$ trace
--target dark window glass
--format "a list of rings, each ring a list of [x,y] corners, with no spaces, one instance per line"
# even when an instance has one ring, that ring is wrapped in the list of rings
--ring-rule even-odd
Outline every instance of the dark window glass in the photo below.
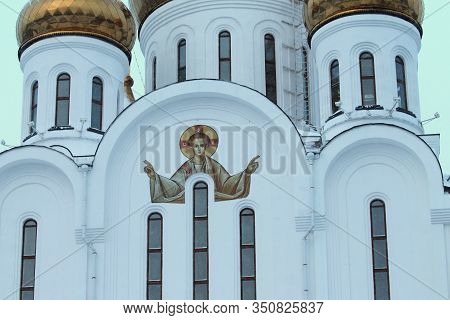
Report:
[[[207,271],[208,263],[208,255],[207,251],[199,251],[194,253],[194,280],[197,281],[207,281],[208,279],[208,269]]]
[[[178,82],[181,82],[186,81],[186,40],[183,39],[179,42],[178,47]]]
[[[148,285],[147,292],[147,300],[162,300],[162,285],[158,284],[150,284],[152,285]]]
[[[256,262],[255,231],[255,215],[253,210],[249,209],[243,209],[240,214],[240,243],[241,273],[241,300],[256,300]]]
[[[22,258],[21,275],[21,279],[20,300],[34,300],[35,278],[36,253],[37,231],[37,225],[36,221],[32,220],[27,220],[24,224],[23,228],[22,245]]]
[[[203,284],[199,283],[194,285],[194,300],[207,300],[209,299],[208,286],[207,284]]]
[[[340,102],[341,98],[340,97],[340,75],[339,64],[338,60],[334,60],[331,65],[330,71],[331,95],[331,109],[333,114],[340,110],[339,109],[337,105],[336,107],[336,103]]]
[[[157,58],[155,57],[153,58],[152,75],[152,91],[155,91],[157,87]]]
[[[384,271],[380,271],[382,272],[375,272],[374,278],[375,286],[375,300],[390,300],[389,285],[389,277],[388,272]]]
[[[303,87],[303,97],[304,113],[303,118],[306,123],[310,124],[312,120],[311,118],[312,118],[310,107],[309,94],[309,71],[308,56],[308,52],[306,48],[302,46],[302,54],[303,62],[302,60],[303,67],[302,65]]]
[[[376,100],[376,87],[375,76],[374,59],[372,54],[366,52],[361,54],[360,59],[360,67],[361,87],[362,101],[362,105],[367,106],[372,105],[376,105],[377,101]]]
[[[21,293],[20,301],[21,300],[34,300],[34,290],[32,291],[27,291],[25,288]]]
[[[265,68],[266,90],[266,97],[274,103],[277,104],[277,92],[276,61],[276,57],[275,40],[272,34],[265,34]]]
[[[389,267],[387,238],[386,225],[386,208],[384,203],[380,200],[376,200],[371,203],[370,207],[371,227],[373,268],[374,296],[375,300],[390,300],[389,274]]]
[[[242,281],[241,290],[241,299],[244,300],[255,300],[256,298],[256,281],[254,280],[244,280]]]
[[[148,234],[147,253],[148,260],[147,265],[147,300],[162,300],[162,277],[163,255],[163,221],[162,216],[158,213],[153,213],[149,216],[147,230]]]
[[[207,239],[208,241],[208,221],[206,220],[196,220],[194,226],[195,230],[194,234],[195,234],[194,244],[196,248],[207,248],[208,246]]]
[[[194,300],[205,300],[209,299],[209,260],[208,243],[208,188],[207,184],[203,182],[195,183],[194,190],[193,235],[193,294]]]
[[[95,76],[92,83],[92,94],[91,117],[91,127],[95,129],[102,130],[103,105],[103,83],[101,79]]]
[[[195,205],[194,209],[196,217],[203,217],[207,216],[207,194],[208,190],[206,189],[199,189],[195,192],[194,197]]]
[[[38,96],[38,83],[36,80],[33,84],[32,88],[31,97],[30,119],[30,122],[33,122],[36,128],[37,116]],[[30,128],[30,134],[32,134],[34,129],[32,128]]]
[[[149,245],[148,249],[161,249],[162,247],[162,219],[151,219],[149,225],[150,230],[149,231],[149,237],[148,241]]]
[[[224,31],[219,34],[219,79],[225,81],[231,81],[231,36],[228,31]]]
[[[65,126],[69,126],[70,101],[70,88],[71,80],[70,76],[66,73],[65,73],[58,76],[57,81],[57,89],[56,106],[55,121],[55,125],[59,127]]]
[[[408,108],[407,94],[406,83],[406,78],[405,65],[404,61],[401,57],[397,56],[395,60],[396,62],[397,87],[397,91],[398,95],[401,99],[400,103],[400,107],[407,110]]]

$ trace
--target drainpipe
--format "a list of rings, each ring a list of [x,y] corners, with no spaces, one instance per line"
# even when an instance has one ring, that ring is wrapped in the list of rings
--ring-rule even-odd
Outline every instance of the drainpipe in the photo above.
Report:
[[[86,299],[90,300],[94,300],[96,297],[96,279],[97,277],[96,273],[97,265],[97,252],[94,247],[92,242],[88,241],[87,234],[88,208],[87,202],[88,200],[88,174],[92,168],[84,163],[79,169],[82,174],[82,236],[82,240],[86,247],[86,273],[87,277],[86,282]]]
[[[310,176],[309,183],[311,203],[310,218],[310,228],[305,235],[303,239],[304,249],[304,261],[303,265],[304,281],[304,299],[306,300],[310,299],[310,263],[309,259],[310,251],[310,240],[314,234],[315,226],[315,196],[314,173],[314,166],[315,154],[312,152],[308,152],[306,156],[309,165],[310,171]]]

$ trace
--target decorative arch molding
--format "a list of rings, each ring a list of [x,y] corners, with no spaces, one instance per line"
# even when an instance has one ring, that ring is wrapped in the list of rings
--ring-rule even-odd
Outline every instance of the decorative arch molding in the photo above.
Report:
[[[418,59],[412,55],[411,51],[404,47],[405,46],[397,45],[392,48],[390,55],[390,61],[392,68],[393,79],[389,80],[395,88],[397,88],[396,67],[396,57],[400,57],[404,63],[404,67],[406,83],[406,93],[408,104],[408,109],[416,115],[420,120],[420,112],[419,97],[417,89],[419,85],[418,84],[418,74],[417,69]]]
[[[319,29],[309,38],[309,42],[313,45],[319,43],[333,33],[342,31],[343,30],[354,30],[360,27],[380,28],[381,27],[390,28],[401,32],[407,34],[415,39],[416,44],[420,47],[421,37],[419,30],[411,27],[411,23],[407,22],[400,18],[381,14],[373,14],[371,15],[354,15],[345,17],[332,21]]]
[[[320,114],[319,116],[322,121],[329,118],[332,114],[331,107],[330,109],[329,101],[331,101],[331,96],[330,85],[331,81],[330,76],[330,71],[331,65],[336,59],[339,63],[339,66],[342,67],[344,61],[342,52],[338,50],[332,50],[326,54],[318,64],[317,66],[318,72],[320,76],[319,91],[321,98],[320,100],[324,102],[320,104]],[[340,96],[342,97],[343,92]]]
[[[148,233],[148,219],[152,214],[157,213],[161,215],[163,220],[163,233],[163,243],[166,242],[164,238],[168,232],[165,232],[166,226],[165,222],[169,214],[167,208],[164,206],[150,203],[141,209],[139,215],[139,239],[142,239],[139,242],[139,246],[141,254],[137,264],[139,265],[139,278],[144,280],[139,282],[139,297],[147,297],[147,287],[146,283],[147,275],[147,267],[146,269],[147,261],[147,241],[146,241]],[[163,265],[164,267],[164,260]]]
[[[178,46],[181,40],[185,39],[186,43],[186,79],[189,79],[193,77],[192,71],[195,71],[194,65],[195,61],[197,47],[196,44],[196,35],[195,30],[191,27],[185,24],[178,26],[171,31],[167,38],[167,42],[171,45],[167,46],[168,50],[165,55],[166,63],[166,67],[170,75],[171,80],[165,82],[168,83],[173,83],[177,82],[178,60]]]
[[[153,67],[153,62],[154,58],[158,58],[156,59],[158,60],[162,59],[159,57],[162,55],[160,47],[158,42],[156,41],[152,41],[145,49],[144,54],[145,60],[146,58],[145,69],[145,92],[146,94],[152,91]],[[157,68],[156,72],[157,78],[161,78],[157,76],[161,75],[161,67],[158,68],[158,62],[157,64]]]
[[[265,93],[265,47],[265,35],[269,34],[273,36],[275,41],[275,54],[277,81],[276,80],[277,89],[278,105],[284,105],[284,99],[283,88],[285,88],[283,70],[284,63],[283,58],[284,54],[282,45],[288,42],[284,37],[286,33],[283,26],[275,20],[267,19],[256,24],[253,29],[253,44],[254,42],[252,58],[253,56],[255,87],[260,92]]]
[[[169,2],[153,11],[143,22],[140,27],[139,36],[141,43],[147,42],[152,35],[152,33],[163,25],[168,24],[194,14],[217,9],[229,8],[231,6],[238,6],[253,10],[256,10],[278,14],[292,17],[292,7],[290,3],[283,0],[279,0],[275,1],[271,0],[260,0],[256,2],[252,0],[239,1],[238,5],[236,1],[230,0],[218,2],[214,0],[208,0],[199,2],[184,1],[184,3],[178,3]]]
[[[323,179],[327,179],[326,175],[332,172],[333,163],[343,163],[339,158],[345,155],[349,149],[364,145],[367,147],[367,143],[385,144],[389,146],[395,146],[406,155],[407,154],[410,160],[420,166],[426,180],[429,185],[428,194],[431,203],[441,203],[439,190],[443,189],[443,176],[442,169],[436,155],[431,148],[421,139],[411,132],[403,128],[391,125],[379,123],[374,123],[354,127],[341,133],[328,142],[323,149],[321,159],[328,159],[321,163],[320,167],[324,169]],[[376,128],[384,127],[383,132]],[[361,136],[366,136],[362,140]]]
[[[114,77],[102,68],[95,66],[89,70],[87,77],[88,81],[87,94],[84,99],[84,110],[80,111],[81,118],[85,118],[90,120],[85,127],[86,130],[91,124],[91,116],[92,98],[93,94],[92,89],[92,81],[97,77],[102,81],[103,93],[102,120],[102,131],[104,131],[114,119],[117,115],[117,110],[120,105],[116,105],[117,101],[115,94],[124,84]]]
[[[204,48],[205,52],[205,73],[209,78],[217,79],[219,75],[219,48],[218,44],[219,40],[219,34],[224,31],[228,31],[231,36],[231,78],[233,82],[239,82],[242,76],[243,71],[238,67],[242,65],[243,58],[239,53],[244,44],[243,39],[243,29],[241,23],[237,20],[231,17],[219,17],[210,21],[208,25],[205,28],[205,34],[206,42],[211,44],[210,48]]]
[[[236,299],[240,299],[241,278],[240,276],[241,272],[240,267],[240,229],[240,216],[242,211],[246,209],[252,209],[255,215],[255,225],[261,208],[259,204],[252,200],[248,199],[243,199],[234,205],[233,210],[233,237],[234,259],[234,274],[236,275],[234,278],[234,296]],[[256,226],[255,233],[255,237],[257,228]]]
[[[167,118],[167,114],[171,114],[176,118],[170,117],[170,122],[179,123],[181,115],[192,110],[198,110],[199,106],[204,107],[204,99],[208,98],[208,108],[212,108],[222,112],[227,105],[237,106],[226,110],[232,118],[228,123],[233,124],[233,119],[245,117],[253,119],[254,124],[261,122],[262,124],[268,121],[281,128],[293,128],[294,124],[282,109],[271,102],[259,92],[237,84],[214,80],[192,80],[165,87],[142,97],[131,106],[123,111],[110,126],[97,147],[94,163],[98,161],[106,163],[110,162],[110,153],[123,139],[127,139],[134,130],[131,129],[152,115],[152,123],[157,124],[163,118]],[[304,145],[300,134],[296,131],[296,136],[304,151]],[[138,107],[146,102],[150,101],[152,105],[148,108]],[[173,95],[175,85],[177,94]],[[198,88],[203,88],[202,92],[198,92]]]
[[[70,77],[70,98],[69,119],[69,125],[71,121],[71,118],[73,122],[73,114],[75,109],[73,107],[75,102],[78,98],[79,93],[77,90],[73,90],[74,88],[78,88],[81,82],[80,75],[75,66],[70,64],[64,63],[63,64],[59,64],[50,69],[49,74],[47,78],[47,95],[46,116],[47,120],[46,123],[49,128],[55,125],[56,103],[57,89],[57,85],[58,77],[62,74],[67,73]]]
[[[30,117],[30,111],[32,102],[33,86],[36,81],[39,87],[38,88],[38,102],[37,100],[38,109],[37,114],[39,118],[43,109],[44,104],[39,101],[44,99],[40,93],[44,87],[42,81],[41,76],[38,72],[34,71],[28,75],[24,83],[23,94],[22,130],[23,134],[24,133],[22,138],[27,138],[25,137],[29,135],[28,124]],[[36,126],[41,124],[39,120],[35,125]],[[41,106],[41,108],[38,107]],[[39,129],[36,130],[39,131]]]

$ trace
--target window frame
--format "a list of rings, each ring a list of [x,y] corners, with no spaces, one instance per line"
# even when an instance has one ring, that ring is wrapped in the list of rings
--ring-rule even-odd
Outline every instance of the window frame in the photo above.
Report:
[[[66,127],[70,126],[70,111],[71,83],[71,77],[69,73],[65,72],[60,74],[59,74],[57,78],[56,94],[56,98],[55,119],[55,127]],[[62,101],[68,101],[67,121],[68,122],[62,125],[59,125],[58,122],[59,102],[61,102]],[[68,81],[69,83],[68,88],[68,96],[59,96],[59,88],[61,84],[62,81]],[[62,77],[65,77],[66,75],[67,79],[62,79]]]
[[[376,275],[381,273],[385,273],[387,277],[387,300],[391,299],[390,285],[389,260],[389,255],[387,235],[387,224],[386,205],[384,201],[380,199],[376,199],[370,202],[370,217],[371,239],[372,263],[373,280],[374,290],[374,300],[381,300],[377,298],[377,290]],[[386,254],[385,259],[386,268],[376,268],[375,264],[376,254],[380,255],[380,253],[376,251],[374,245],[375,241],[385,241],[386,250]],[[374,208],[383,208],[384,228],[384,235],[380,236],[374,234]]]
[[[277,92],[278,87],[277,86],[277,75],[276,52],[276,41],[274,35],[270,33],[264,34],[264,47],[265,59],[264,57],[265,65],[265,79],[266,97],[275,104],[277,104],[278,93]],[[273,66],[273,72],[268,73],[268,67]],[[273,62],[267,57],[271,55],[273,58]],[[270,53],[268,52],[270,48],[273,48],[273,52]],[[274,95],[269,96],[269,92],[272,92]],[[267,41],[271,41],[272,43],[270,46]]]
[[[36,81],[34,81],[32,85],[31,96],[30,119],[29,117],[30,121],[34,123],[34,128],[30,127],[29,132],[31,135],[34,132],[37,125],[37,116],[38,108],[39,88],[39,83],[36,79]]]
[[[102,131],[103,127],[104,97],[104,83],[102,79],[98,76],[97,76],[93,78],[92,82],[92,86],[91,107],[91,128]],[[99,121],[100,125],[99,127],[94,126],[93,123],[92,118],[93,120],[94,105],[96,105],[100,107],[100,117]],[[94,97],[94,85],[100,85],[101,91],[101,100],[95,100]],[[98,82],[96,84],[96,81],[100,81]]]
[[[164,232],[164,223],[162,214],[158,212],[153,212],[148,216],[147,223],[147,269],[146,296],[147,300],[162,300],[163,292],[163,258],[164,236],[163,238]],[[150,255],[153,253],[159,253],[161,258],[159,262],[160,264],[160,280],[150,280]],[[153,221],[160,221],[160,248],[150,248],[150,242],[151,222]],[[160,286],[161,288],[159,293],[159,297],[155,298],[150,297],[149,290],[150,286]]]
[[[304,110],[303,115],[303,119],[307,124],[311,124],[312,122],[312,111],[310,107],[310,98],[309,71],[309,54],[306,48],[307,47],[302,46],[302,58],[303,68],[302,72],[303,80],[303,104]]]
[[[218,35],[218,56],[219,76],[219,80],[231,82],[232,80],[232,40],[231,33],[227,30],[222,30]],[[221,45],[222,41],[220,41],[224,38],[228,38],[228,47],[229,49],[227,55],[228,56],[222,57],[222,49]],[[226,79],[223,74],[223,70],[222,65],[223,62],[227,62],[227,69],[229,69],[229,79]]]
[[[157,88],[157,70],[157,57],[155,56],[153,57],[152,66],[152,91],[155,91]]]
[[[256,253],[256,216],[255,211],[251,208],[245,208],[240,211],[239,218],[239,222],[240,232],[239,236],[240,246],[240,291],[241,289],[240,298],[242,300],[244,300],[243,293],[244,292],[243,288],[244,282],[249,281],[254,281],[255,286],[254,288],[255,296],[253,300],[257,300],[257,276]],[[252,216],[253,220],[253,244],[243,244],[243,225],[242,221],[244,216]],[[243,276],[243,249],[253,249],[253,260],[254,276]],[[248,215],[246,211],[250,212]]]
[[[376,76],[375,63],[375,59],[374,55],[370,52],[369,51],[365,51],[360,54],[359,59],[360,76],[361,96],[361,105],[364,106],[377,105],[377,95]],[[364,91],[363,80],[371,80],[373,84],[374,92],[373,91],[374,97],[374,103],[372,104],[365,104]],[[365,60],[369,60],[370,58],[373,71],[373,75],[363,75],[362,61]],[[363,58],[364,55],[369,55],[369,59],[368,58]]]
[[[332,114],[334,114],[339,111],[339,109],[336,105],[336,103],[341,101],[340,88],[340,64],[338,59],[334,59],[330,65],[330,88],[331,108]],[[334,70],[337,69],[337,78],[333,78]],[[336,101],[334,99],[336,91],[334,90],[338,90],[336,96],[340,99]]]
[[[192,225],[193,233],[193,259],[192,263],[193,267],[193,300],[197,300],[196,297],[196,285],[206,285],[207,289],[206,294],[207,298],[205,299],[208,300],[209,298],[209,280],[210,276],[209,269],[209,209],[209,202],[208,195],[209,189],[208,184],[204,181],[199,181],[194,184],[193,191],[193,227]],[[206,262],[206,280],[196,280],[196,269],[195,258],[196,254],[201,252],[205,252],[207,257]],[[201,247],[197,248],[195,243],[196,239],[196,230],[195,225],[197,221],[206,221],[207,228],[206,229],[206,247]],[[206,190],[206,216],[196,216],[196,190]]]
[[[405,99],[401,98],[401,103],[399,106],[401,109],[408,110],[408,92],[407,88],[406,71],[406,65],[404,59],[400,56],[396,56],[395,61],[396,69],[395,67],[396,73],[397,93],[398,97],[400,97],[399,86],[402,86],[404,91]],[[402,68],[401,72],[404,80],[400,79],[399,79],[398,75],[399,69],[398,71],[399,64]]]
[[[177,63],[178,61],[177,68],[177,81],[179,82],[183,82],[187,80],[187,42],[185,38],[179,40],[177,47]],[[181,56],[183,47],[184,49],[184,65],[180,62],[182,62]]]
[[[32,292],[33,297],[31,300],[35,300],[36,276],[37,247],[38,227],[38,222],[34,219],[27,219],[22,226],[22,247],[21,256],[20,289],[20,300],[24,300],[23,297],[23,292]],[[24,285],[24,262],[27,260],[34,260],[33,281],[33,286],[28,286]],[[25,255],[25,245],[26,235],[27,229],[35,228],[34,247],[34,255]],[[27,225],[31,223],[34,225]]]

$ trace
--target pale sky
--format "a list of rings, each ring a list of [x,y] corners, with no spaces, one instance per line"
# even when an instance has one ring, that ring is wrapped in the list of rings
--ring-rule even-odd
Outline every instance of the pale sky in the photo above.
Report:
[[[450,20],[450,0],[425,0],[426,11],[424,25],[424,34],[419,61],[419,86],[421,101],[422,120],[430,118],[438,111],[441,117],[425,126],[426,134],[441,133],[441,154],[440,158],[444,173],[450,173],[450,60],[449,56],[450,48],[449,24]],[[2,74],[0,78],[0,94],[2,101],[0,105],[0,140],[4,139],[10,145],[20,145],[20,136],[22,105],[22,74],[17,56],[17,44],[15,31],[17,16],[28,0],[0,0],[0,19],[2,27],[0,32],[2,44],[0,53]],[[131,72],[135,82],[135,96],[140,97],[143,93],[143,80],[144,62],[139,43],[134,46]],[[0,146],[0,153],[5,148]]]

